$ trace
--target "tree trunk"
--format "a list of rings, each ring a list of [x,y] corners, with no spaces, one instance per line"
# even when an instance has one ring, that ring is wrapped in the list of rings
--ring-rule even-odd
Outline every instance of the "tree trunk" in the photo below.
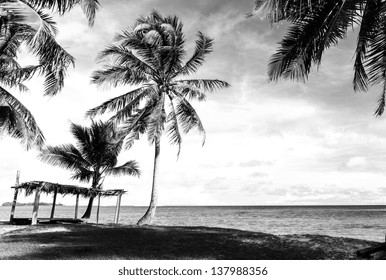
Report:
[[[160,139],[156,137],[155,144],[155,151],[154,164],[153,175],[152,190],[150,204],[145,214],[144,215],[136,224],[140,226],[150,224],[153,222],[156,210],[157,203],[158,197],[157,180],[158,168],[160,152]]]
[[[90,219],[91,213],[94,197],[91,196],[89,199],[89,202],[86,210],[82,217],[82,219]]]
[[[98,189],[100,188],[99,184],[100,178],[99,167],[96,167],[94,173],[92,182],[91,189]],[[93,204],[94,197],[92,196],[90,196],[89,201],[87,208],[85,212],[81,218],[84,219],[90,219],[91,215],[92,208]]]

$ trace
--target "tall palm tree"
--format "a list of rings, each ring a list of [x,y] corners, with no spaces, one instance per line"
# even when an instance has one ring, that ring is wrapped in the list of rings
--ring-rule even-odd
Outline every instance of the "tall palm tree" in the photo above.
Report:
[[[116,176],[123,175],[130,175],[139,176],[140,172],[136,161],[131,160],[122,165],[117,166],[117,158],[122,149],[123,139],[118,134],[114,125],[110,122],[92,122],[91,127],[84,127],[74,124],[71,125],[71,131],[76,140],[76,145],[68,144],[57,146],[48,146],[40,153],[40,159],[52,165],[62,167],[72,171],[73,173],[72,179],[78,180],[84,182],[91,182],[91,188],[96,189],[102,189],[105,176],[110,175]],[[90,197],[87,209],[82,218],[86,219],[90,218],[94,197]]]
[[[182,30],[183,26],[178,17],[172,16],[164,17],[154,10],[150,16],[138,18],[133,28],[128,28],[116,37],[116,41],[101,52],[99,59],[110,59],[111,64],[105,66],[102,70],[94,72],[92,78],[94,83],[100,85],[104,84],[112,86],[123,85],[133,85],[138,87],[118,97],[112,99],[91,110],[87,114],[91,117],[109,111],[116,112],[110,120],[116,123],[124,123],[121,133],[126,136],[126,146],[131,146],[134,140],[138,138],[140,134],[147,133],[148,140],[155,148],[152,190],[150,205],[144,216],[138,221],[138,225],[150,224],[154,217],[158,199],[157,180],[160,150],[160,140],[166,123],[167,133],[172,144],[177,144],[179,154],[182,141],[181,133],[186,133],[195,127],[203,136],[203,144],[205,140],[205,131],[200,119],[189,100],[205,101],[206,93],[229,86],[226,82],[214,79],[188,79],[184,77],[196,72],[203,63],[206,56],[212,52],[213,40],[199,32],[194,53],[185,63],[183,60],[186,54],[184,36]]]
[[[255,8],[253,14],[268,17],[273,24],[284,20],[290,22],[287,33],[280,43],[280,47],[271,58],[268,68],[269,79],[276,82],[279,78],[301,80],[306,81],[313,63],[319,67],[324,51],[330,47],[338,44],[340,40],[345,38],[349,29],[358,26],[358,33],[354,56],[354,71],[353,86],[355,91],[366,91],[369,86],[381,84],[382,89],[375,115],[379,116],[383,114],[386,102],[386,1],[380,0],[337,0],[333,1],[325,0],[255,0]]]
[[[52,12],[57,12],[61,15],[70,10],[76,5],[81,5],[88,19],[90,27],[93,23],[96,11],[98,7],[98,0],[0,0],[0,131],[25,140],[27,148],[35,144],[40,147],[44,141],[43,135],[31,113],[22,103],[5,88],[15,88],[22,91],[28,90],[23,82],[29,79],[36,73],[45,76],[45,94],[52,96],[58,93],[63,86],[67,69],[70,65],[74,65],[74,58],[61,47],[55,40],[55,36],[58,30],[51,16],[44,11],[49,8]],[[23,67],[17,62],[17,56],[21,46],[25,46],[39,61],[38,65]]]

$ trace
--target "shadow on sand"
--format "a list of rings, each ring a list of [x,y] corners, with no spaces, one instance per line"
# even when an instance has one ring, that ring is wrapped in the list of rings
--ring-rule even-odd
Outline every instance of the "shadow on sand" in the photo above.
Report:
[[[263,233],[243,231],[231,229],[202,227],[166,227],[162,226],[142,227],[133,226],[81,224],[82,225],[47,225],[29,226],[6,233],[0,236],[0,259],[89,259],[93,260],[102,259],[242,259],[264,259],[268,260],[303,259],[356,259],[356,250],[373,245],[378,243],[363,240],[315,235],[293,235],[277,236]]]

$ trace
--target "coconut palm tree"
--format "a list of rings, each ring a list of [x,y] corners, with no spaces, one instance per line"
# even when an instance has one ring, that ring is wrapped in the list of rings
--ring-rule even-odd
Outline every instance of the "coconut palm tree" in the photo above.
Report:
[[[333,1],[325,0],[255,0],[255,8],[252,14],[268,17],[273,24],[284,20],[289,22],[290,24],[277,52],[272,56],[268,66],[269,80],[276,81],[280,78],[300,80],[304,81],[308,78],[312,65],[320,66],[324,51],[330,47],[338,44],[340,40],[345,38],[348,31],[354,27],[358,30],[358,34],[354,54],[354,71],[353,86],[356,91],[360,90],[365,91],[371,86],[381,84],[382,89],[375,115],[379,116],[383,114],[386,102],[386,11],[386,1],[378,0],[337,0]]]
[[[157,179],[159,165],[160,145],[160,140],[167,124],[166,131],[172,144],[178,145],[178,154],[182,141],[182,133],[187,133],[195,127],[203,136],[203,144],[205,140],[205,130],[198,115],[189,101],[193,100],[204,101],[207,93],[229,86],[226,82],[215,79],[186,79],[185,77],[196,72],[203,63],[206,56],[212,52],[213,40],[199,32],[194,53],[185,63],[183,60],[186,54],[184,36],[182,30],[183,25],[177,16],[164,17],[154,10],[150,16],[138,18],[133,28],[128,28],[116,37],[116,42],[100,53],[99,60],[110,59],[110,63],[101,70],[94,72],[92,78],[94,83],[113,86],[124,85],[138,86],[137,88],[110,100],[91,110],[86,114],[91,117],[110,111],[115,113],[111,120],[116,123],[124,123],[121,133],[126,136],[126,146],[130,147],[135,139],[146,132],[149,141],[155,148],[152,190],[150,205],[144,216],[138,221],[138,225],[148,224],[152,222],[156,210],[158,194]]]
[[[44,141],[43,135],[30,111],[16,98],[7,90],[15,88],[24,91],[28,89],[23,83],[37,73],[44,76],[45,94],[52,96],[58,93],[63,86],[67,68],[74,63],[74,58],[61,47],[55,40],[57,29],[56,25],[51,16],[43,11],[48,9],[61,15],[70,10],[76,5],[81,5],[88,19],[90,27],[93,23],[98,4],[97,0],[0,0],[0,131],[25,140],[27,148],[35,144],[40,147]],[[23,67],[17,62],[17,56],[21,46],[25,46],[39,61],[39,65]]]
[[[57,146],[48,146],[41,151],[40,158],[41,160],[55,166],[62,167],[72,171],[74,175],[70,178],[84,182],[91,182],[91,189],[102,189],[105,176],[110,175],[115,176],[126,175],[139,176],[140,172],[137,162],[132,160],[127,162],[123,165],[117,166],[117,158],[122,149],[123,139],[118,135],[115,125],[110,122],[92,122],[91,127],[85,127],[75,124],[71,124],[71,131],[76,140],[76,145],[68,144]],[[86,219],[90,218],[94,197],[90,197],[87,209],[82,218]]]

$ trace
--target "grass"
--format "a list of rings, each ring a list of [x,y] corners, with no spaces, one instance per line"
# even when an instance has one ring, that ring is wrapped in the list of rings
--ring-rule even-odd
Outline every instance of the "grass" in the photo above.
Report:
[[[70,225],[43,225],[18,227],[13,225],[11,230],[0,235],[0,259],[43,259],[87,259],[91,260],[106,259],[249,259],[283,260],[288,259],[357,259],[356,251],[378,243],[356,239],[331,237],[319,235],[287,235],[279,236],[262,233],[220,228],[198,227],[166,227],[162,226],[142,227],[122,225],[68,224]],[[0,224],[0,229],[6,226]]]

